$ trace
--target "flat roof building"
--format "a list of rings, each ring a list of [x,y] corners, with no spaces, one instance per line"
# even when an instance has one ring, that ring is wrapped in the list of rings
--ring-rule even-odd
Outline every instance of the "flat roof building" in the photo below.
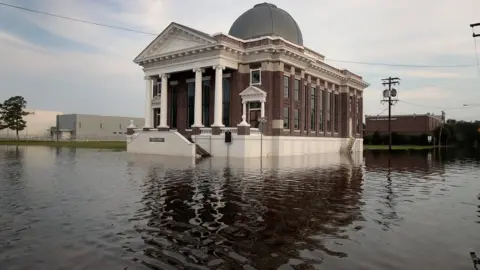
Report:
[[[435,115],[426,113],[428,114],[397,115],[391,115],[391,131],[400,134],[409,135],[413,135],[430,134],[438,127],[442,124],[442,115]],[[365,135],[371,135],[377,131],[381,134],[385,134],[388,133],[388,116],[382,115],[377,116],[365,116],[366,127],[365,128]]]

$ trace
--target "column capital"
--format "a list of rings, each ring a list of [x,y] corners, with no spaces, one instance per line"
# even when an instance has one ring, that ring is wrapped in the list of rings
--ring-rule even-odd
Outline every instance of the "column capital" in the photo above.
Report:
[[[152,80],[152,77],[150,76],[144,76],[144,80]]]
[[[193,71],[194,72],[196,73],[197,72],[203,73],[204,71],[204,69],[202,68],[194,68]]]
[[[218,69],[225,70],[225,66],[221,65],[214,65],[212,68],[216,70]]]
[[[163,74],[159,74],[159,77],[162,79],[166,78],[167,80],[170,76],[170,74],[166,73],[161,73]]]

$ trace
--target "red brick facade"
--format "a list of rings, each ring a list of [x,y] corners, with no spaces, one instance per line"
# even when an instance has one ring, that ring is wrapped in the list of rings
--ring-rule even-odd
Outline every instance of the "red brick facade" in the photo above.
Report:
[[[337,85],[312,76],[297,68],[292,68],[286,65],[284,71],[261,70],[261,85],[256,85],[268,94],[265,106],[265,116],[268,122],[263,134],[268,135],[324,137],[362,137],[362,131],[361,127],[363,115],[361,92],[345,85]],[[175,128],[181,133],[188,136],[191,132],[188,123],[188,97],[187,80],[193,80],[195,75],[193,70],[171,74],[169,78],[167,125]],[[250,85],[250,72],[243,73],[238,70],[226,69],[223,74],[230,82],[230,111],[229,119],[231,127],[236,127],[242,120],[242,101],[239,94]],[[212,68],[206,68],[203,77],[209,77],[209,113],[210,125],[214,122],[215,72]],[[289,127],[282,129],[273,130],[273,120],[284,120],[284,107],[289,109]],[[329,102],[330,106],[331,127],[328,133],[326,118],[328,114],[326,109]],[[284,76],[289,77],[288,97],[284,96]],[[263,63],[249,64],[250,69],[260,68]],[[173,113],[172,106],[176,103],[176,119],[172,119]],[[296,90],[296,80],[298,80],[298,100]],[[331,92],[331,99],[327,100],[327,92]],[[311,116],[313,112],[315,118],[312,125]],[[315,105],[315,112],[312,111],[312,105]],[[294,128],[298,121],[298,129]],[[315,94],[312,97],[312,87]],[[335,95],[338,100],[335,105]],[[298,109],[298,119],[295,113]],[[360,123],[360,128],[357,128],[357,123]],[[177,121],[175,126],[172,122]],[[359,107],[357,113],[357,102]],[[209,126],[206,122],[202,124]]]
[[[423,133],[428,134],[432,133],[436,128],[440,126],[442,121],[441,116],[427,115],[391,115],[391,131],[396,133],[414,135],[419,135]],[[388,116],[383,115],[381,116],[366,116],[366,129],[365,131],[366,135],[371,135],[377,131],[381,134],[388,133]]]

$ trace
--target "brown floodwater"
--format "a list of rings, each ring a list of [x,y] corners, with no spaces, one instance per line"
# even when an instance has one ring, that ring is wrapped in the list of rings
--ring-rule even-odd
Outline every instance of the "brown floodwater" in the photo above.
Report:
[[[366,152],[361,156],[326,155],[290,158],[238,160],[206,159],[197,163],[188,159],[129,154],[122,152],[41,147],[24,147],[0,146],[0,269],[276,269],[474,269],[468,252],[475,251],[480,255],[480,201],[476,197],[480,190],[480,164],[478,156],[454,152],[442,153],[424,152],[396,153],[389,158],[385,152]]]

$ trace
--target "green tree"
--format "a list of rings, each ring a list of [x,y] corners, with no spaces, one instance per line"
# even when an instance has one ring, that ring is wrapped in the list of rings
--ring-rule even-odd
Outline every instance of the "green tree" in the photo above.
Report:
[[[19,132],[25,129],[27,122],[23,118],[31,113],[25,111],[27,103],[22,96],[14,96],[4,101],[4,102],[0,107],[0,130],[8,128],[8,129],[15,130],[16,134],[17,140],[19,140]]]

